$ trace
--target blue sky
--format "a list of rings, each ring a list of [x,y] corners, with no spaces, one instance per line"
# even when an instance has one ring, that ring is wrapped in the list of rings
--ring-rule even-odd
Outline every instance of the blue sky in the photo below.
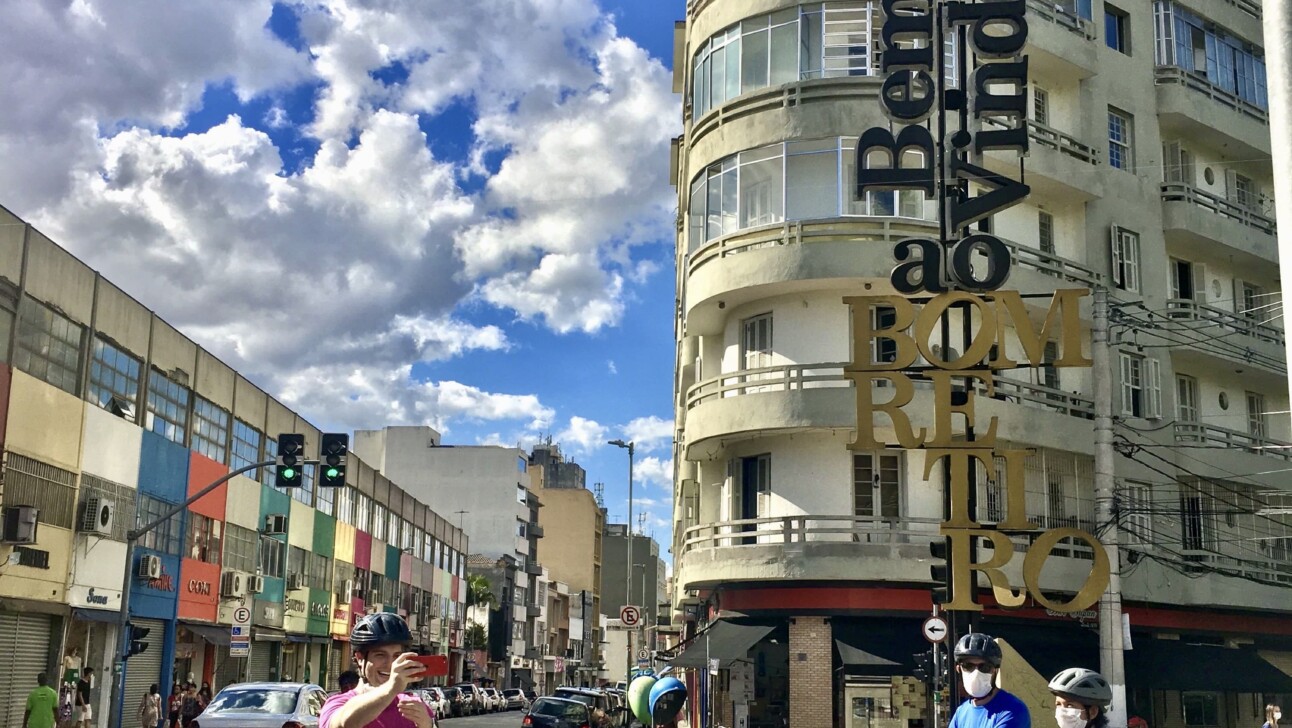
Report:
[[[588,482],[604,482],[612,519],[626,513],[626,453],[603,442],[618,437],[639,439],[639,496],[651,514],[651,529],[667,548],[670,489],[674,191],[668,186],[668,139],[680,132],[680,99],[670,91],[673,23],[684,16],[684,3],[575,0],[392,1],[377,9],[352,0],[305,3],[80,0],[62,8],[21,0],[0,36],[8,49],[0,73],[16,82],[0,92],[0,103],[19,111],[0,119],[0,203],[29,220],[221,358],[326,429],[424,423],[444,430],[447,444],[528,443],[549,435],[588,470]]]

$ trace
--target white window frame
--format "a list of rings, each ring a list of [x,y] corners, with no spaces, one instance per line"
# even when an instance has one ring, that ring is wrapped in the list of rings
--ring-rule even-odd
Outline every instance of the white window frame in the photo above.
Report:
[[[1109,146],[1108,165],[1114,168],[1133,173],[1135,169],[1134,146],[1134,120],[1131,114],[1109,106],[1108,111],[1108,142]],[[1122,164],[1114,164],[1114,150],[1120,150]]]
[[[1161,410],[1161,385],[1160,362],[1153,358],[1122,352],[1120,356],[1121,390],[1121,416],[1148,419],[1160,419],[1162,415]],[[1137,400],[1139,405],[1139,412],[1134,411]]]
[[[1115,225],[1111,227],[1110,252],[1112,263],[1112,276],[1114,284],[1120,289],[1137,293],[1141,291],[1140,259],[1140,238],[1138,233],[1122,227]]]
[[[1245,394],[1248,431],[1253,437],[1263,438],[1268,437],[1269,429],[1269,420],[1265,397],[1262,393],[1247,391]]]
[[[1153,496],[1150,484],[1134,481],[1123,481],[1119,490],[1122,496],[1121,512],[1124,516],[1123,521],[1127,526],[1122,532],[1127,536],[1127,546],[1149,546],[1152,541],[1152,508]]]
[[[773,352],[773,313],[769,312],[747,318],[741,321],[741,358],[740,363],[742,370],[758,369],[772,366]]]
[[[1039,86],[1033,85],[1033,92],[1032,96],[1033,108],[1033,114],[1032,118],[1037,124],[1048,127],[1050,126],[1050,107],[1048,90]]]
[[[1198,402],[1198,383],[1196,378],[1190,375],[1182,374],[1176,374],[1176,419],[1181,422],[1197,422],[1199,417]]]
[[[853,454],[853,516],[859,518],[881,519],[894,522],[901,519],[903,512],[903,469],[901,455],[895,452],[858,452]],[[896,496],[897,512],[889,514],[883,513],[884,491],[890,487]],[[870,513],[863,513],[858,504],[861,489],[869,487],[870,493]],[[862,476],[863,471],[868,471],[871,475],[870,482],[863,483]],[[888,474],[895,474],[895,479],[889,480]]]

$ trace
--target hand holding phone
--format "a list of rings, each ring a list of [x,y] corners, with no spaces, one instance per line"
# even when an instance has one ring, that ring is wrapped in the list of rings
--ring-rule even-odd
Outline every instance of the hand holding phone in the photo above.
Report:
[[[420,655],[412,658],[426,668],[425,676],[446,676],[448,673],[447,657],[443,655]]]

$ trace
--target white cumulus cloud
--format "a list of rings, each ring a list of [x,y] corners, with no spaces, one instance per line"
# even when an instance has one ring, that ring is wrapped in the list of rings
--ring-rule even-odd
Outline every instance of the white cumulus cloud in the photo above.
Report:
[[[652,484],[663,488],[671,492],[673,485],[673,462],[671,457],[663,458],[649,456],[638,461],[635,466],[635,478],[643,483]]]
[[[567,427],[556,435],[556,440],[567,453],[574,454],[586,454],[604,444],[607,431],[606,427],[593,420],[577,416],[571,416]]]
[[[672,443],[674,423],[671,419],[666,420],[653,415],[635,418],[623,427],[623,432],[626,437],[635,443],[638,449],[644,452],[660,449],[668,449]]]

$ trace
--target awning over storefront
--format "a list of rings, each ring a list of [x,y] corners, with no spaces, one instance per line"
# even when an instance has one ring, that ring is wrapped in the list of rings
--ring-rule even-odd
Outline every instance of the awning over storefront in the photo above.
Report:
[[[257,641],[272,641],[281,642],[286,641],[287,637],[286,633],[282,631],[268,628],[254,627],[254,639]]]
[[[120,618],[120,611],[108,611],[92,609],[87,609],[75,608],[73,612],[74,619],[86,622],[119,623]]]
[[[718,620],[710,625],[705,631],[695,636],[691,641],[669,664],[676,668],[687,668],[700,669],[706,667],[708,659],[719,659],[721,667],[726,668],[734,660],[747,658],[748,650],[775,628],[771,626],[755,625],[743,625],[724,620]]]
[[[1143,637],[1134,640],[1134,649],[1125,653],[1126,672],[1131,686],[1167,690],[1196,690],[1259,693],[1292,693],[1292,678],[1262,658],[1255,648],[1232,649],[1218,646],[1193,644],[1178,640],[1166,640]]]
[[[230,643],[230,628],[211,625],[188,623],[190,622],[181,622],[185,629],[199,636],[212,645],[223,646],[228,646]]]
[[[858,618],[836,618],[831,621],[831,628],[840,662],[845,672],[858,675],[879,676],[909,675],[914,666],[913,655],[929,650],[930,644],[923,639],[919,621],[902,619]]]
[[[836,640],[835,643],[843,665],[851,667],[899,667],[899,663],[893,661],[865,651],[840,640]]]
[[[286,637],[287,641],[293,643],[309,643],[310,639],[308,635],[292,634],[287,634]]]
[[[308,641],[313,644],[317,644],[326,645],[331,643],[331,638],[326,636],[311,636]]]

